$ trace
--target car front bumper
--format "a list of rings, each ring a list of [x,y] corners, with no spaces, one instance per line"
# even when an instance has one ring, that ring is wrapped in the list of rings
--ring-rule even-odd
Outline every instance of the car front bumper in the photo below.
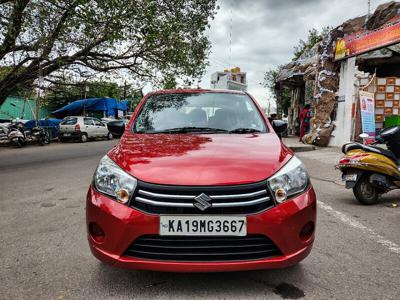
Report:
[[[87,228],[94,223],[101,227],[105,234],[102,240],[94,239],[88,228],[88,242],[93,255],[100,260],[116,267],[143,270],[149,270],[173,272],[216,272],[279,268],[287,267],[297,263],[304,259],[311,251],[314,239],[314,227],[311,234],[305,237],[299,234],[306,224],[316,224],[316,196],[312,187],[297,197],[275,207],[260,213],[247,216],[247,233],[265,235],[280,249],[282,255],[268,258],[255,260],[194,262],[182,261],[160,261],[122,256],[125,251],[135,239],[143,235],[157,235],[159,231],[159,216],[147,214],[117,202],[98,192],[91,186],[87,194],[86,213]]]

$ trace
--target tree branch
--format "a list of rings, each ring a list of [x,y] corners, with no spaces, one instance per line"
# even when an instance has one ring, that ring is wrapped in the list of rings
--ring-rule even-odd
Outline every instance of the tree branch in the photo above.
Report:
[[[8,26],[7,32],[4,39],[2,44],[0,47],[0,59],[2,59],[15,45],[16,40],[20,33],[22,27],[23,21],[23,13],[25,9],[29,2],[29,0],[16,0],[13,9],[11,16],[11,20]]]

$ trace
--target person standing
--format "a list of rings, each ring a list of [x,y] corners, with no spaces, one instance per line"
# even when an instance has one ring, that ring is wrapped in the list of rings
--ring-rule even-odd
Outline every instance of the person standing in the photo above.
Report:
[[[300,141],[302,141],[302,139],[304,136],[304,135],[308,133],[310,129],[310,124],[312,116],[311,108],[310,104],[306,104],[303,109],[299,116],[300,122]]]
[[[269,121],[272,125],[272,121],[277,120],[277,114],[276,113],[272,113],[268,118]]]

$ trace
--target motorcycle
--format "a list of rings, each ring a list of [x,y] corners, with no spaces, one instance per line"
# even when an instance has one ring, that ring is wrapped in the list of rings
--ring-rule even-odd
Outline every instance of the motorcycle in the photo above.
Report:
[[[51,140],[49,133],[44,128],[37,126],[34,127],[30,130],[25,130],[24,124],[20,122],[15,122],[17,123],[12,123],[9,127],[8,135],[8,139],[12,145],[14,145],[20,148],[25,145],[29,142],[30,143],[36,142],[42,146],[48,144],[50,144]]]
[[[0,124],[0,142],[8,140],[8,133],[9,131],[8,126],[7,126]]]
[[[14,123],[10,125],[8,130],[8,139],[12,145],[16,146],[19,148],[26,144],[26,138],[24,130],[24,125],[21,123]]]
[[[34,126],[36,127],[33,127],[30,133],[30,139],[33,141],[37,141],[39,145],[44,146],[42,145],[48,144],[51,142],[50,137],[48,133],[44,128],[38,126]]]
[[[336,166],[342,173],[342,179],[345,183],[345,187],[352,190],[357,200],[364,205],[371,205],[377,203],[380,195],[396,189],[400,189],[400,125],[383,129],[376,138],[375,142],[369,145],[365,145],[360,143],[348,143],[342,146],[342,152],[346,155],[341,158]],[[379,143],[386,144],[388,150],[375,146]],[[365,138],[365,133],[359,136]]]

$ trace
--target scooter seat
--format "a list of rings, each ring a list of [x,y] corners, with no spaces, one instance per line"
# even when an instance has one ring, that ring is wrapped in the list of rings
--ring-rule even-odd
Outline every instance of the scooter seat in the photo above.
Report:
[[[349,143],[344,145],[343,144],[342,151],[343,153],[347,153],[348,151],[360,149],[368,152],[372,152],[377,153],[383,155],[392,160],[398,164],[400,163],[399,159],[398,159],[392,151],[381,148],[380,147],[365,145],[358,143]]]

